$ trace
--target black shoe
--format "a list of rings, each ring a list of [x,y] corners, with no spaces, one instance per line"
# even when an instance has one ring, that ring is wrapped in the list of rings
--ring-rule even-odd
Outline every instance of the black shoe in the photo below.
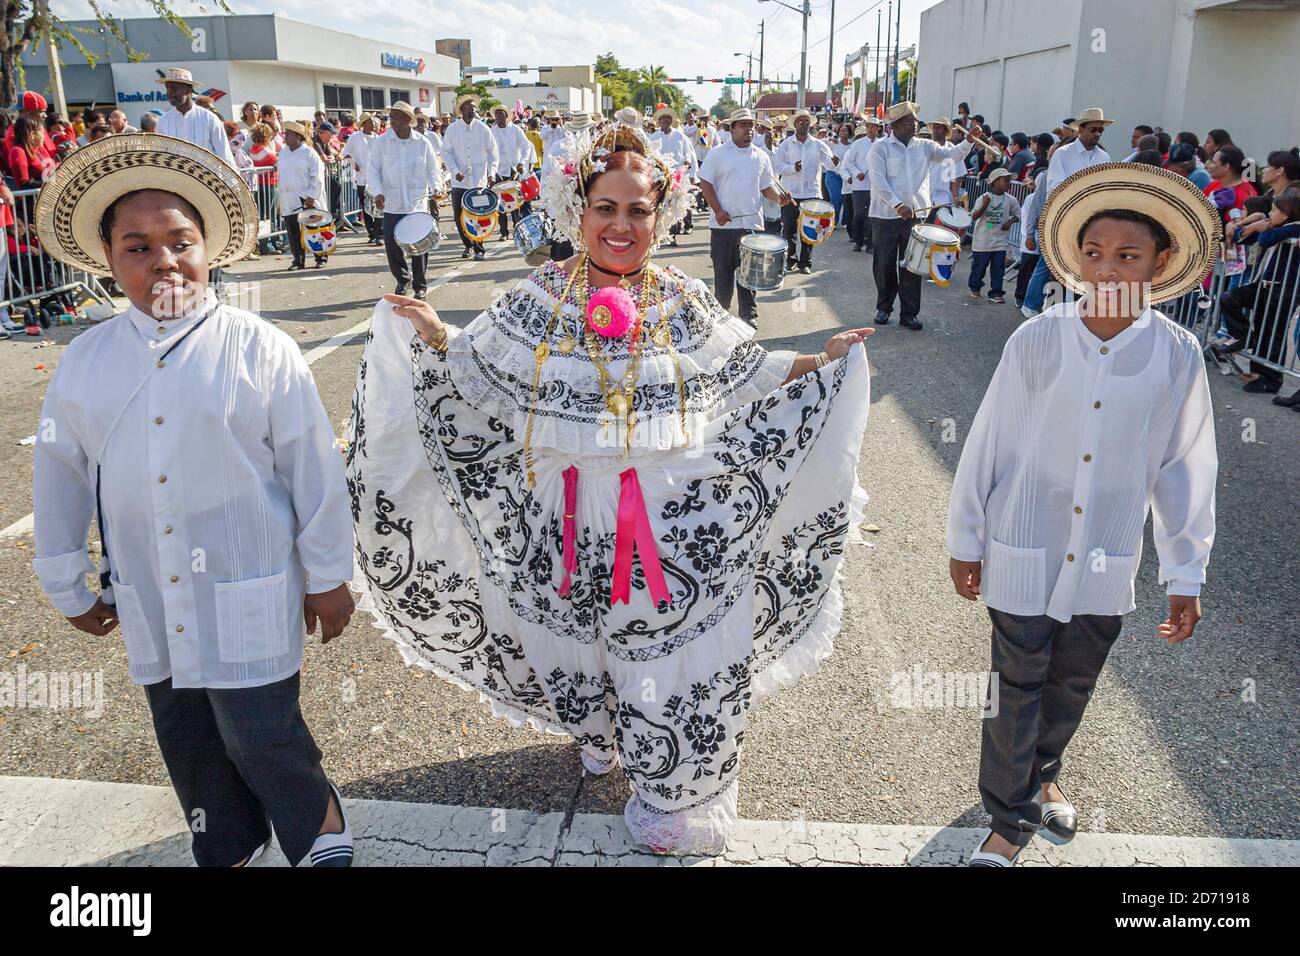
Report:
[[[305,262],[293,262],[287,267],[287,271],[293,271],[305,269]]]
[[[786,270],[789,271],[793,270],[796,266],[798,260],[792,259],[786,259]]]
[[[1040,834],[1050,842],[1056,845],[1065,845],[1073,840],[1077,831],[1077,812],[1070,803],[1047,802],[1042,805],[1042,822]]]
[[[798,265],[798,271],[802,274],[810,274],[812,270],[810,264],[804,263]]]
[[[427,290],[422,288],[417,288],[412,292],[412,297],[418,300],[426,300]]]
[[[1277,396],[1272,399],[1272,403],[1277,406],[1296,408],[1300,409],[1300,390],[1298,390],[1291,395],[1286,397]]]
[[[678,247],[678,241],[677,237],[671,237],[668,243],[668,247]]]
[[[1216,356],[1221,358],[1225,356],[1230,355],[1242,350],[1245,344],[1242,340],[1236,339],[1227,344],[1211,343],[1210,348]]]
[[[323,258],[315,258],[315,268],[319,269],[325,266],[327,260]]]
[[[469,259],[473,253],[471,249],[465,248],[462,253],[461,258],[464,259]]]
[[[1243,391],[1250,393],[1269,394],[1274,394],[1280,391],[1282,383],[1278,380],[1262,378],[1263,377],[1250,381],[1244,386]]]
[[[864,248],[861,243],[855,243],[852,251],[857,252],[862,252]]]
[[[406,296],[408,293],[408,287],[406,283],[399,283],[395,289],[394,294],[402,296]]]
[[[904,317],[900,319],[900,325],[906,328],[919,331],[923,328],[923,324],[916,317]]]
[[[890,313],[882,311],[878,311],[875,318],[875,324],[880,325],[887,325],[890,321]]]
[[[485,259],[485,252],[481,248],[473,250],[474,261],[481,261]]]

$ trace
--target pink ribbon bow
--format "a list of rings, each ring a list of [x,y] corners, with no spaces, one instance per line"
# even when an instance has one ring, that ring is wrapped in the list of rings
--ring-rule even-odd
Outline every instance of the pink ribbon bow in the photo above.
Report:
[[[642,567],[653,602],[657,605],[665,600],[671,605],[671,596],[666,583],[657,551],[656,542],[649,521],[638,477],[634,467],[620,473],[621,486],[618,510],[615,555],[611,586],[611,606],[619,602],[629,604],[634,548],[640,555]]]
[[[576,497],[579,471],[575,466],[570,466],[563,472],[564,488],[564,511],[562,525],[564,578],[558,590],[559,597],[569,597],[571,590],[571,575],[577,568],[576,545]]]

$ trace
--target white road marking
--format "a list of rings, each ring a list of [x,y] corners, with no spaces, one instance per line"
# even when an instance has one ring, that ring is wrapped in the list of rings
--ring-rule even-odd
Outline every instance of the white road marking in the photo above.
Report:
[[[323,343],[307,351],[304,355],[308,365],[314,364],[348,343],[368,330],[370,322],[369,318],[333,336]],[[29,514],[0,531],[0,543],[31,533],[34,529],[34,516]],[[460,276],[462,270],[472,270],[478,259],[460,264],[442,276],[430,282],[428,289],[431,291]],[[496,257],[496,253],[508,251],[506,247],[502,246],[485,252],[489,258]]]

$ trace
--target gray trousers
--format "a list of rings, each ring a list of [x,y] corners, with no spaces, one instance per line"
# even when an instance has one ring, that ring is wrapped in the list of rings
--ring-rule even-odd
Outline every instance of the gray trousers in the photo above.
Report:
[[[740,317],[753,325],[757,322],[757,308],[753,291],[738,284],[735,280],[740,258],[740,240],[749,233],[748,229],[710,229],[710,250],[714,275],[714,288],[715,296],[724,309],[730,309],[734,290],[738,293]]]
[[[988,608],[992,624],[991,680],[997,678],[996,710],[983,720],[979,786],[985,808],[992,816],[991,830],[1015,845],[1027,845],[1042,823],[1041,785],[1058,780],[1062,754],[1077,729],[1107,656],[1122,627],[1123,616],[1076,615],[1066,624],[1045,616],[1019,616]]]
[[[230,867],[241,861],[270,837],[272,826],[284,855],[295,866],[309,851],[325,818],[330,795],[320,753],[299,708],[299,673],[290,677],[267,685],[237,689],[173,688],[170,678],[145,687],[159,746],[193,838],[192,851],[198,866]]]

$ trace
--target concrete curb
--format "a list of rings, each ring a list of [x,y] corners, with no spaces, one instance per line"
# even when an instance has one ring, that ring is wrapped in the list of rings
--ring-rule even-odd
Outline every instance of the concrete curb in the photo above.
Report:
[[[664,866],[703,865],[830,866],[960,866],[982,832],[978,829],[741,820],[724,856],[715,858],[657,857],[633,844],[620,816],[575,813],[566,830],[563,814],[371,800],[345,800],[359,865],[388,866],[524,865],[529,866]],[[164,787],[44,778],[0,777],[0,866],[190,866],[189,840],[174,793]],[[1023,866],[1300,866],[1300,842],[1082,832],[1069,847],[1057,847],[1037,839],[1021,856]],[[287,865],[278,849],[272,849],[258,865]]]

